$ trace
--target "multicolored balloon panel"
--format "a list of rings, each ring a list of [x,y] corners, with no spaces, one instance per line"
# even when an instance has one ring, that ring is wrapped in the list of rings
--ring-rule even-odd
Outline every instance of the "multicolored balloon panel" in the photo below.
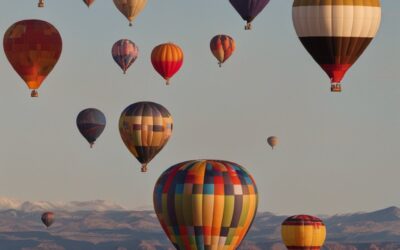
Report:
[[[138,56],[138,51],[139,53],[138,47],[131,41],[127,39],[122,39],[114,43],[114,44],[112,48],[112,56],[114,60],[120,67],[123,71],[124,75],[125,74],[128,68],[134,63]]]
[[[129,22],[129,26],[132,26],[132,23],[134,20],[140,13],[145,7],[147,3],[147,0],[113,0],[115,5],[120,12],[127,18]]]
[[[230,36],[226,35],[216,35],[218,36],[214,36],[210,42],[210,48],[213,54],[219,62],[219,66],[221,67],[222,63],[224,63],[233,53],[236,47],[235,42]]]
[[[53,212],[46,212],[42,214],[41,219],[41,220],[46,227],[50,227],[54,222],[55,221],[55,217]]]
[[[168,85],[171,78],[178,72],[181,67],[183,63],[184,56],[183,52],[181,48],[175,44],[171,43],[164,43],[166,44],[161,44],[155,47],[152,52],[151,57],[151,61],[156,71],[166,80],[166,84]]]
[[[270,0],[229,0],[231,4],[244,20],[247,21],[247,25],[245,27],[246,30],[250,30],[252,28],[251,23],[260,12],[266,7]]]
[[[5,53],[10,63],[15,70],[26,83],[28,87],[32,90],[31,96],[34,97],[38,95],[36,90],[38,89],[44,80],[52,70],[56,64],[61,54],[62,48],[62,40],[60,35],[56,28],[48,22],[40,20],[23,20],[12,25],[6,32],[4,36],[3,45]]]
[[[282,223],[281,232],[282,238],[286,246],[290,250],[319,250],[323,246],[326,236],[326,228],[322,220],[316,217],[308,215],[296,215],[288,218]]]
[[[245,169],[236,163],[218,160],[194,160],[176,164],[165,171],[159,178],[155,186],[153,196],[154,208],[161,225],[173,245],[178,249],[183,250],[217,249],[232,250],[237,248],[250,229],[256,213],[258,202],[257,188],[254,179]]]
[[[324,0],[320,1],[300,0],[294,0],[292,13],[294,26],[301,42],[314,59],[324,70],[331,80],[331,91],[336,92],[341,92],[341,87],[340,83],[348,70],[357,60],[368,46],[377,33],[380,25],[381,17],[381,13],[380,0]]]
[[[103,132],[106,125],[106,119],[104,115],[100,110],[93,108],[87,108],[89,109],[82,110],[78,115],[76,121],[77,126],[80,132],[85,139],[89,142],[91,148],[94,144],[97,139],[101,134]]]
[[[173,120],[171,115],[167,109],[161,105],[153,102],[138,102],[127,107],[120,116],[119,125],[120,134],[123,141],[128,149],[137,159],[142,165],[141,172],[147,172],[147,165],[162,149],[168,141],[172,133],[173,127]]]

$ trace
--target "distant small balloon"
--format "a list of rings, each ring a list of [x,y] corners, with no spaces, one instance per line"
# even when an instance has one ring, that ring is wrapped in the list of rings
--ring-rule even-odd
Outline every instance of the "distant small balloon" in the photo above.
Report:
[[[169,85],[170,84],[170,80],[179,70],[183,64],[184,56],[182,49],[178,45],[171,43],[166,43],[156,46],[153,50],[151,56],[151,61],[154,68],[166,81],[166,84]]]
[[[277,137],[275,136],[270,136],[272,137],[268,137],[267,141],[268,143],[272,148],[273,150],[274,148],[279,142]]]
[[[321,249],[324,243],[326,236],[326,228],[322,220],[316,217],[308,215],[297,215],[287,218],[282,224],[281,229],[281,233],[282,239],[288,250],[311,250],[309,249],[317,250]]]
[[[247,21],[247,23],[245,27],[246,30],[250,30],[253,28],[252,27],[251,23],[260,12],[262,12],[265,7],[266,7],[270,0],[229,0],[229,1],[242,18],[243,20]]]
[[[120,12],[127,18],[129,22],[129,26],[132,26],[132,23],[134,20],[140,13],[145,7],[147,3],[147,0],[113,0],[115,5]]]
[[[211,51],[219,63],[218,63],[220,67],[233,53],[235,50],[235,46],[236,48],[235,42],[232,37],[231,37],[227,35],[221,35],[223,34],[214,36],[210,42],[210,47]]]
[[[99,136],[100,136],[104,129],[106,125],[106,119],[104,115],[100,110],[93,108],[87,108],[89,109],[82,110],[78,115],[76,121],[77,126],[79,130],[82,135],[89,143],[91,148],[92,148],[95,142]]]
[[[40,8],[44,7],[44,0],[39,0],[38,5],[39,9]]]
[[[90,7],[90,5],[94,3],[95,0],[83,0],[83,2],[88,6],[86,7]]]
[[[123,71],[124,75],[125,74],[128,68],[134,63],[138,56],[139,50],[137,46],[131,41],[127,39],[122,39],[114,43],[114,44],[112,48],[112,56],[114,60],[119,66]]]
[[[55,221],[54,214],[53,212],[46,212],[42,214],[41,219],[43,223],[47,228],[51,226],[54,222]]]

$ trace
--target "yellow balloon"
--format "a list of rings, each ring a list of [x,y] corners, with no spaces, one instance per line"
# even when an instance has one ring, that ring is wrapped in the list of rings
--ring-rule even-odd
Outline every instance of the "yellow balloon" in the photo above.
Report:
[[[147,0],[113,0],[115,5],[118,9],[129,21],[129,26],[132,26],[132,23],[134,20],[145,7],[147,3]]]

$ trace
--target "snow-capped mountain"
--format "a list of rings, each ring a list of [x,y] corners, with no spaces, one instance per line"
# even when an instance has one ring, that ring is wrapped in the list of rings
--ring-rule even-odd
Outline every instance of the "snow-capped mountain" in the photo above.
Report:
[[[71,212],[76,211],[122,211],[127,209],[115,203],[103,200],[85,201],[58,202],[37,201],[33,202],[29,201],[22,201],[5,197],[0,197],[0,210],[8,210],[12,209],[15,210],[20,210],[25,212],[46,211],[48,210],[53,211],[67,211]]]

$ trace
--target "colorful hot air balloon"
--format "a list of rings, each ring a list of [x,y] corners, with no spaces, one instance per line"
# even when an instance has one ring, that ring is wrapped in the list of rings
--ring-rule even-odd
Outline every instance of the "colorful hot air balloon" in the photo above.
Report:
[[[113,0],[115,5],[120,12],[129,20],[129,26],[132,26],[132,23],[134,20],[145,7],[147,3],[147,0]]]
[[[141,172],[147,172],[147,165],[162,149],[168,141],[172,133],[173,125],[173,120],[171,115],[166,108],[159,104],[151,102],[139,102],[129,105],[121,114],[119,122],[119,130],[122,139],[128,149],[137,159],[142,165]]]
[[[341,92],[341,87],[340,83],[348,69],[355,63],[376,35],[380,25],[381,15],[380,0],[359,0],[355,1],[345,0],[314,1],[304,0],[294,0],[292,13],[294,26],[301,42],[314,59],[324,70],[331,80],[331,92]]]
[[[229,0],[232,5],[240,15],[247,23],[245,27],[246,30],[251,30],[252,26],[251,27],[251,23],[255,18],[266,6],[269,2],[271,0]]]
[[[92,148],[97,138],[100,136],[104,129],[106,124],[106,119],[104,115],[100,110],[93,108],[87,108],[89,109],[82,110],[78,115],[76,121],[77,126],[79,130],[82,135],[89,143],[91,148]]]
[[[54,214],[53,212],[46,212],[42,214],[41,219],[43,223],[47,228],[51,226],[54,222],[55,221]]]
[[[34,97],[38,96],[37,90],[43,81],[52,70],[56,64],[61,54],[62,48],[62,40],[60,34],[54,26],[47,22],[40,20],[23,20],[12,25],[5,33],[3,43],[5,53],[10,63],[15,70],[26,83],[28,87],[32,90],[31,96]]]
[[[279,142],[278,138],[275,136],[270,136],[272,137],[268,137],[267,140],[268,144],[272,147],[273,150],[274,148]]]
[[[83,0],[83,2],[88,6],[86,7],[90,7],[90,5],[94,3],[95,0]]]
[[[39,8],[44,7],[44,0],[39,0],[38,5]]]
[[[175,73],[180,69],[183,63],[184,55],[182,49],[178,46],[172,43],[164,43],[166,44],[161,44],[155,47],[152,52],[151,57],[151,61],[156,71],[166,80],[166,84],[169,85],[170,78],[172,78]]]
[[[193,160],[174,165],[165,171],[159,178],[155,186],[153,196],[154,208],[161,225],[164,231],[176,249],[182,250],[213,249],[233,250],[237,248],[250,229],[256,213],[258,202],[257,188],[254,179],[245,169],[236,163],[218,160]]]
[[[323,246],[326,236],[326,228],[322,220],[316,217],[307,215],[297,215],[287,218],[282,224],[281,233],[283,241],[286,246],[288,250],[319,250]]]
[[[114,44],[112,48],[112,56],[114,60],[120,67],[123,71],[124,75],[125,74],[128,68],[134,63],[138,56],[138,47],[131,41],[127,39],[122,39],[114,43]]]
[[[230,36],[226,35],[217,35],[212,38],[212,39],[210,43],[210,48],[214,56],[215,56],[219,63],[218,63],[221,68],[222,63],[223,63],[231,56],[235,49],[235,41]]]

